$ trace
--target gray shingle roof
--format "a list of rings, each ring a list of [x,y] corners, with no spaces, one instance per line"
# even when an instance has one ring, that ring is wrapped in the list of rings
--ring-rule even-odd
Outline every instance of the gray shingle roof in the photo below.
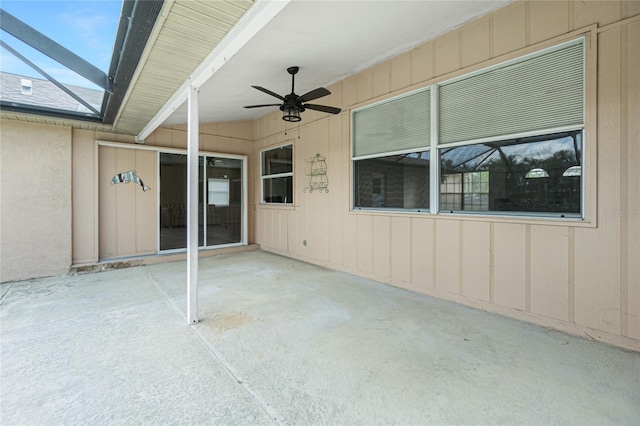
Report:
[[[15,103],[15,106],[27,105],[73,112],[90,113],[88,109],[56,86],[48,80],[29,77],[8,73],[0,72],[0,101],[8,103]],[[71,85],[64,85],[100,112],[104,92],[101,90],[90,89]],[[27,80],[31,82],[31,89],[30,94],[23,93],[22,84],[23,80]]]

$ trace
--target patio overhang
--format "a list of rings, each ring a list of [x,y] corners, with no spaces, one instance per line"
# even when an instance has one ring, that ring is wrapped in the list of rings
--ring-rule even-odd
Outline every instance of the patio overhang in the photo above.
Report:
[[[265,103],[265,94],[250,88],[256,84],[280,93],[289,93],[290,79],[286,71],[289,66],[300,66],[300,72],[296,79],[298,90],[302,93],[317,87],[330,85],[420,45],[507,4],[513,0],[404,2],[384,1],[367,2],[357,1],[323,2],[319,1],[283,1],[261,0],[247,6],[246,11],[224,35],[222,39],[209,45],[209,49],[201,50],[203,38],[222,31],[217,20],[189,2],[176,0],[165,5],[148,46],[148,58],[141,61],[139,81],[134,83],[131,100],[123,107],[115,125],[136,134],[141,142],[161,125],[186,125],[188,120],[186,96],[188,86],[198,87],[200,91],[200,116],[204,122],[218,122],[254,120],[276,108],[244,109],[245,105]],[[184,61],[194,63],[192,70],[172,73],[175,63]],[[198,25],[192,29],[188,27],[186,8],[192,20],[197,18]],[[149,90],[153,82],[157,91]],[[161,97],[167,101],[158,104]]]
[[[136,46],[142,52],[136,70],[130,74],[128,87],[117,110],[107,108],[107,119],[113,118],[113,126],[117,129],[136,136],[164,110],[171,108],[177,95],[184,102],[186,98],[186,87],[192,85],[199,69],[207,65],[206,59],[211,56],[212,52],[220,51],[219,45],[228,44],[233,35],[238,33],[244,22],[252,24],[251,16],[256,14],[255,10],[248,18],[242,18],[253,9],[276,9],[288,3],[260,1],[255,4],[251,1],[237,0],[221,2],[200,2],[173,0],[164,0],[154,26],[141,24],[145,31],[149,31],[149,38],[144,42]],[[117,62],[118,52],[114,52],[113,63]],[[132,37],[136,37],[137,31],[131,30]],[[128,55],[125,51],[122,57],[124,61]]]
[[[261,1],[255,4],[235,25],[221,42],[216,46],[187,78],[171,97],[137,135],[137,140],[141,142],[167,120],[189,98],[189,89],[194,88],[198,90],[237,53],[277,15],[289,4],[290,0],[282,0],[278,1]]]

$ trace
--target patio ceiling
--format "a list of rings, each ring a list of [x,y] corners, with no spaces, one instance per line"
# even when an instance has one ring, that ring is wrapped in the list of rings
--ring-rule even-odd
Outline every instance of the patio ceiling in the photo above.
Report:
[[[301,94],[316,87],[329,85],[410,49],[507,4],[513,0],[456,1],[312,1],[300,0],[275,2],[277,6],[269,9],[264,1],[201,1],[166,0],[114,125],[119,130],[145,137],[160,125],[181,125],[187,123],[187,115],[185,82],[203,68],[202,63],[212,59],[212,51],[224,37],[234,38],[236,34],[228,32],[234,27],[244,27],[258,32],[250,38],[242,40],[230,57],[218,58],[224,64],[211,71],[200,87],[199,105],[201,122],[215,122],[255,119],[277,108],[244,109],[244,105],[270,103],[278,100],[249,87],[259,85],[281,94],[289,93],[291,82],[285,68],[295,65],[301,67],[296,79],[296,93]],[[259,24],[254,24],[261,14],[266,15]],[[253,7],[253,13],[245,13]]]
[[[252,1],[242,0],[208,1],[176,0],[165,0],[137,69],[114,122],[114,127],[136,135],[162,107],[194,70],[219,43],[252,5]]]

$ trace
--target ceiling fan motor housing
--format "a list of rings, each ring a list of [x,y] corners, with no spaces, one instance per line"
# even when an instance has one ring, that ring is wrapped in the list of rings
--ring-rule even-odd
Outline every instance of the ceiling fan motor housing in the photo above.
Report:
[[[302,104],[302,103],[297,100],[298,96],[294,93],[291,94],[283,96],[285,97],[285,102],[278,108],[282,111],[289,107],[297,107],[300,112],[304,112],[305,108]]]

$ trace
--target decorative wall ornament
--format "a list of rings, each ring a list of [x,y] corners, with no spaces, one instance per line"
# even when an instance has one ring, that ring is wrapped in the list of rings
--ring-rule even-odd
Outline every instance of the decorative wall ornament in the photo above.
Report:
[[[311,194],[314,190],[329,192],[328,187],[327,167],[326,158],[318,153],[313,157],[305,159],[306,165],[305,171],[306,177],[306,184],[304,189],[304,193],[308,190]]]
[[[150,187],[144,185],[142,181],[136,174],[136,170],[131,170],[126,172],[116,174],[111,181],[111,185],[122,183],[128,183],[133,182],[140,185],[144,192],[151,189]]]

